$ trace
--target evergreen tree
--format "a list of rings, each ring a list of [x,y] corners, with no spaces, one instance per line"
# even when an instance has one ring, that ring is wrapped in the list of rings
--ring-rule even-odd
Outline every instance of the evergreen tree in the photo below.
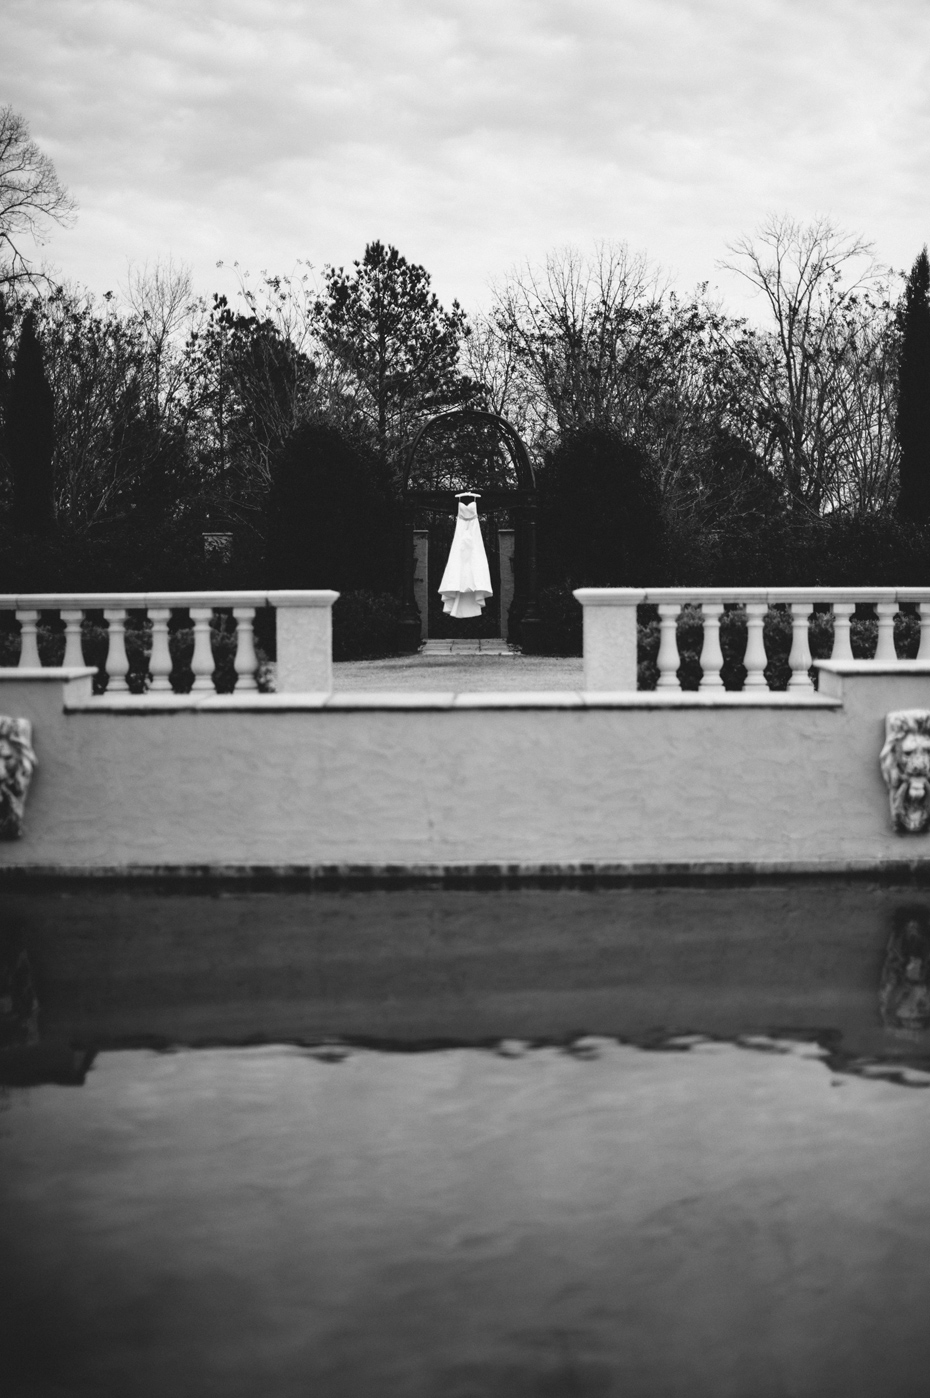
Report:
[[[362,589],[383,592],[394,586],[395,523],[391,501],[379,482],[377,466],[370,454],[334,426],[323,422],[308,422],[298,427],[279,450],[272,469],[272,486],[268,501],[267,568],[272,587],[285,588],[334,588],[343,592]]]
[[[13,484],[13,523],[23,533],[43,534],[51,532],[55,522],[53,463],[55,441],[54,400],[44,365],[43,351],[37,334],[35,314],[29,310],[23,319],[7,404],[6,443]]]
[[[659,495],[651,480],[648,461],[641,451],[615,432],[596,427],[565,435],[547,460],[539,476],[540,523],[539,536],[540,571],[544,581],[554,583],[570,582],[571,586],[653,586],[664,568],[664,536]]]
[[[330,267],[325,272],[325,297],[316,305],[323,341],[355,383],[361,409],[371,421],[382,474],[386,480],[389,451],[406,437],[416,416],[467,401],[476,386],[457,369],[461,343],[468,333],[465,313],[456,301],[448,313],[431,290],[431,279],[425,268],[408,262],[395,248],[377,241],[367,245],[362,260],[354,262],[352,273]]]
[[[930,264],[926,245],[915,261],[907,282],[899,317],[901,343],[898,379],[897,431],[901,450],[898,512],[903,519],[920,523],[930,522]]]

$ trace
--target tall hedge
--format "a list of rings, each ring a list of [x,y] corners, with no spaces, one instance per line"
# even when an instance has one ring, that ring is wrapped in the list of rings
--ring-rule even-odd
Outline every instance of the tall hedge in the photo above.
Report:
[[[397,509],[381,479],[375,459],[336,427],[323,422],[302,424],[283,445],[274,462],[267,523],[267,575],[271,586],[283,588],[334,588],[341,591],[362,590],[380,593],[394,589],[400,560]]]
[[[542,582],[556,584],[570,581],[572,585],[618,586],[655,585],[664,572],[665,545],[659,495],[652,481],[647,457],[621,436],[599,429],[591,429],[570,434],[548,455],[539,474],[540,521],[538,554]]]

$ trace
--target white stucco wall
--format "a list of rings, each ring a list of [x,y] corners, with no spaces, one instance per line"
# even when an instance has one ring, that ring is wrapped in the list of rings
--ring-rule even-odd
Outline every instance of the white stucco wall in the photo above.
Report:
[[[39,766],[29,797],[25,837],[0,846],[0,867],[114,869],[192,866],[354,866],[539,865],[838,867],[927,859],[930,837],[903,837],[892,832],[878,761],[887,709],[930,705],[930,667],[913,663],[885,669],[855,663],[824,668],[820,695],[802,701],[789,696],[617,695],[296,695],[204,700],[198,707],[170,696],[159,706],[89,699],[89,679],[71,680],[64,711],[62,675],[0,673],[0,712],[31,717]]]

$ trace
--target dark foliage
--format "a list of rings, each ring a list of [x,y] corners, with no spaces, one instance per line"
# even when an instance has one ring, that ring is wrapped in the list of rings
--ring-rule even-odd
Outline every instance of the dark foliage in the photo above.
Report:
[[[901,450],[898,511],[903,519],[920,523],[930,522],[930,261],[925,247],[917,258],[908,278],[900,314],[901,344],[898,377],[897,431]]]
[[[888,511],[865,515],[791,519],[777,512],[764,524],[725,531],[682,531],[671,536],[665,577],[650,580],[652,586],[930,586],[930,527],[905,522]]]
[[[333,607],[333,659],[343,661],[379,658],[398,653],[398,625],[401,614],[401,604],[393,594],[357,591],[342,594]]]
[[[271,586],[282,588],[335,588],[340,591],[361,590],[380,592],[396,584],[398,536],[394,504],[378,475],[377,464],[367,452],[331,424],[316,422],[299,427],[282,447],[274,462],[267,525],[267,576]]]
[[[0,524],[0,592],[111,592],[251,589],[264,586],[263,544],[260,537],[242,530],[236,535],[231,556],[227,560],[216,554],[205,555],[201,519],[193,514],[155,524],[139,518],[93,531],[74,533],[62,531],[43,538],[21,535]]]
[[[654,585],[665,569],[663,532],[659,496],[651,480],[647,460],[639,450],[619,436],[595,427],[567,435],[548,457],[539,475],[539,550],[541,580],[553,585],[569,580],[571,585],[617,586]]]
[[[19,532],[40,535],[51,533],[55,523],[53,464],[55,442],[54,399],[45,370],[42,348],[37,334],[35,315],[30,310],[24,317],[6,405],[6,450],[13,483],[13,524]]]
[[[572,595],[570,589],[554,586],[541,588],[538,601],[538,611],[541,623],[540,644],[541,652],[548,655],[579,656],[583,653],[583,615],[581,606]]]

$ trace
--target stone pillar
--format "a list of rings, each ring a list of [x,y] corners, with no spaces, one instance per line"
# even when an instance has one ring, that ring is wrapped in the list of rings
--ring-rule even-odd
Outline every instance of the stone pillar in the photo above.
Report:
[[[499,594],[500,620],[500,635],[505,640],[509,640],[509,623],[510,609],[513,601],[515,584],[514,567],[515,543],[515,531],[511,529],[500,529],[498,535],[500,573]]]
[[[338,592],[327,590],[313,591],[276,591],[267,593],[267,601],[276,610],[277,691],[289,693],[331,693],[333,688],[332,657],[332,606],[339,596]]]
[[[414,582],[414,600],[419,612],[421,625],[420,636],[423,641],[428,639],[429,627],[429,530],[414,530],[414,557],[415,561]]]
[[[402,612],[398,627],[398,639],[402,653],[416,654],[421,644],[421,621],[415,601],[414,578],[416,569],[415,550],[415,534],[413,513],[405,507],[403,525],[403,542],[402,565],[403,578],[402,599]]]
[[[646,592],[632,589],[578,589],[573,594],[583,607],[584,686],[586,691],[637,691],[637,604],[645,600]]]

